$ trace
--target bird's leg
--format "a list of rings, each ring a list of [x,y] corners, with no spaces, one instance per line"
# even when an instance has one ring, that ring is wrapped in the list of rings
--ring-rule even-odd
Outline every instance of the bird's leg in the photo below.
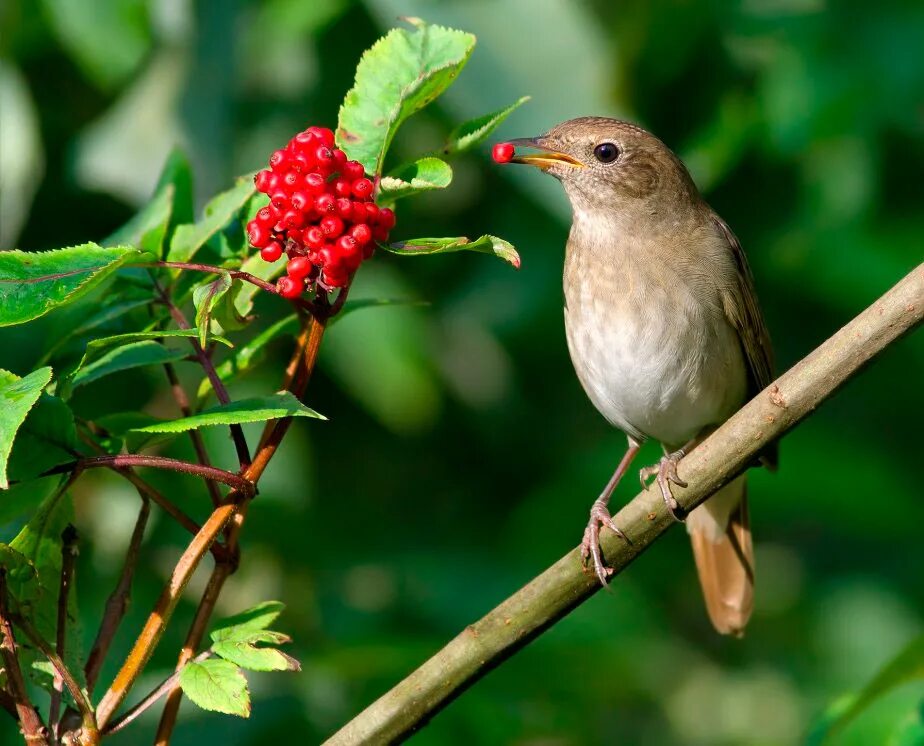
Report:
[[[612,476],[601,494],[593,504],[590,510],[590,518],[585,530],[581,546],[581,555],[585,566],[592,557],[594,570],[602,585],[606,586],[608,575],[612,573],[611,569],[606,567],[603,562],[599,542],[599,537],[601,525],[605,525],[621,538],[628,542],[628,538],[616,525],[607,507],[610,497],[641,446],[630,438],[628,448]]]
[[[651,477],[656,476],[655,480],[659,487],[666,506],[675,520],[682,521],[685,515],[671,492],[670,484],[673,483],[683,488],[687,487],[687,483],[678,476],[677,469],[678,463],[695,444],[697,440],[692,440],[681,448],[669,454],[664,447],[665,454],[660,460],[658,464],[641,469],[639,473],[642,488],[647,490],[650,484],[646,481]]]

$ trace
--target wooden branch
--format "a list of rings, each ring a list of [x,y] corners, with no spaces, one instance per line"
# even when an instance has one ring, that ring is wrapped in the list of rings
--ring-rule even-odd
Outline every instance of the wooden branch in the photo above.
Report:
[[[861,368],[893,342],[919,325],[924,317],[924,267],[922,263],[870,307],[759,394],[680,462],[680,473],[689,486],[685,489],[674,488],[674,494],[683,509],[689,511],[754,463],[758,453],[805,418]],[[404,740],[477,680],[540,635],[601,588],[594,575],[583,571],[579,552],[576,548],[476,623],[470,625],[428,661],[348,723],[325,743],[330,746],[364,743],[394,743]],[[601,544],[608,563],[618,574],[674,524],[657,490],[642,492],[613,517],[632,542],[628,545],[608,530],[601,533]]]
[[[55,651],[60,658],[64,659],[68,618],[67,614],[69,594],[73,581],[77,552],[77,531],[72,525],[68,525],[62,534],[62,546],[61,550],[62,562],[57,610]],[[49,722],[54,729],[59,720],[61,697],[63,686],[63,678],[56,672],[54,678],[49,710]]]

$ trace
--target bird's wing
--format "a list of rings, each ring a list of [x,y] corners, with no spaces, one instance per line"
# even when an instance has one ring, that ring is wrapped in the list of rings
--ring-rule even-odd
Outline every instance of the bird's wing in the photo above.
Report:
[[[746,257],[736,236],[721,218],[713,213],[712,218],[720,234],[724,237],[737,269],[737,282],[722,290],[722,303],[727,318],[738,334],[749,370],[749,396],[753,396],[770,384],[773,378],[773,356],[770,338],[758,304],[752,276]],[[764,456],[773,465],[776,461],[776,447]]]

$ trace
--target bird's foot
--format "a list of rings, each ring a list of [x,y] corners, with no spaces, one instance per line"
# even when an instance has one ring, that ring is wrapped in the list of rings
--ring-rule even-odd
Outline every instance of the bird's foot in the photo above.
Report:
[[[649,486],[647,480],[653,476],[660,489],[665,505],[675,520],[681,521],[687,516],[671,493],[670,483],[675,484],[683,488],[687,487],[687,482],[679,478],[677,471],[678,462],[683,458],[686,452],[682,449],[662,457],[657,465],[652,466],[641,469],[639,474],[642,487],[647,490]]]
[[[599,538],[601,526],[604,525],[625,541],[631,543],[626,536],[616,525],[604,502],[599,499],[593,503],[590,512],[590,518],[586,527],[581,545],[581,556],[585,565],[592,559],[594,570],[601,584],[607,586],[608,577],[613,574],[613,569],[604,565],[600,547]]]

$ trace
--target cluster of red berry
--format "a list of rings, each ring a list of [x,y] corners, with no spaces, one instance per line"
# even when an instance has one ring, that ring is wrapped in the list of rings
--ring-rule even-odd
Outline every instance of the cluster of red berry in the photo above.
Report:
[[[335,146],[333,131],[319,127],[310,127],[294,136],[285,148],[274,152],[269,160],[270,168],[259,172],[254,179],[257,190],[269,196],[270,200],[247,225],[248,239],[266,261],[275,263],[285,254],[287,258],[286,274],[276,282],[279,293],[286,298],[295,298],[314,285],[323,290],[345,286],[362,261],[373,254],[376,241],[386,241],[396,219],[392,210],[378,207],[373,201],[374,185],[359,162],[348,160],[344,152]]]

